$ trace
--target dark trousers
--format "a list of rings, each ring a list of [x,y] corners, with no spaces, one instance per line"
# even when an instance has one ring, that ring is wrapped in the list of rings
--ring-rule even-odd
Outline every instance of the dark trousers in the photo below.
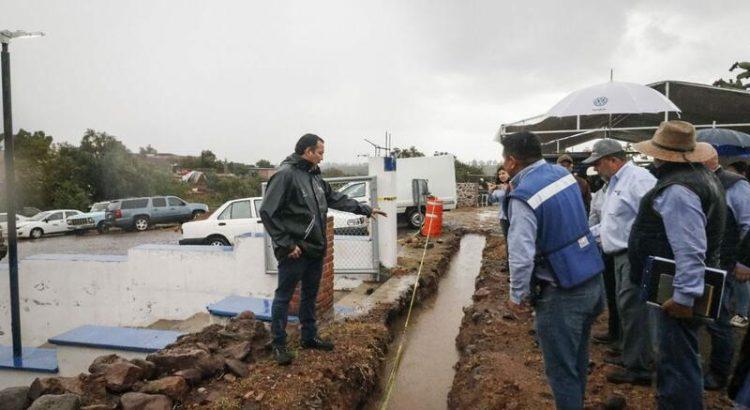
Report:
[[[278,284],[272,305],[272,317],[271,326],[274,345],[285,345],[287,337],[286,329],[289,304],[297,285],[301,280],[301,293],[299,313],[299,317],[302,327],[301,336],[302,340],[311,340],[317,336],[315,305],[322,273],[323,258],[309,258],[303,255],[299,259],[284,258],[278,265]]]
[[[657,309],[658,331],[658,340],[659,348],[657,370],[657,402],[659,410],[696,410],[703,409],[703,377],[701,369],[698,333],[701,323],[694,319],[676,319],[669,316],[661,309]]]
[[[718,319],[708,324],[707,329],[711,339],[711,351],[710,355],[709,368],[711,372],[720,377],[726,379],[730,376],[731,368],[731,364],[734,352],[734,331],[729,321],[732,317],[731,310],[731,301],[736,285],[733,275],[729,275],[726,279],[722,305]]]
[[[608,332],[610,337],[615,340],[619,340],[621,336],[621,332],[620,319],[617,306],[616,282],[614,268],[614,261],[612,255],[604,255],[605,269],[603,273],[604,282],[608,313]]]

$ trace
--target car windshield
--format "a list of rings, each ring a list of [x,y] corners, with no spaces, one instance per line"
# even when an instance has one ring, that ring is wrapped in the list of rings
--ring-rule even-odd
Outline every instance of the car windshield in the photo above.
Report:
[[[52,212],[51,211],[47,211],[45,212],[41,212],[37,214],[31,218],[29,219],[35,221],[39,221],[44,219],[49,216]]]
[[[100,202],[102,203],[95,203],[91,208],[90,212],[97,212],[106,211],[107,207],[109,203],[105,202]]]

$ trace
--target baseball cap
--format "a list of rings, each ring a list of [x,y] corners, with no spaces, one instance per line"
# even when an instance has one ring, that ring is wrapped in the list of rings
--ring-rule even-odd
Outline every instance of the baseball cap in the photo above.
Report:
[[[614,154],[620,152],[624,151],[623,147],[618,141],[611,139],[603,139],[598,141],[594,144],[591,156],[581,162],[584,164],[591,164],[606,156]]]

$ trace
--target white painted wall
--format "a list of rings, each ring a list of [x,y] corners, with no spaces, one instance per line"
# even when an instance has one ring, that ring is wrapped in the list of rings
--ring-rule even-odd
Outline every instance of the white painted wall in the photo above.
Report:
[[[143,245],[129,250],[128,256],[92,255],[36,255],[21,261],[19,265],[22,335],[24,346],[38,346],[46,342],[48,338],[85,324],[121,326],[145,326],[159,319],[183,319],[205,310],[206,305],[232,294],[272,297],[276,284],[276,276],[265,274],[264,249],[265,240],[262,236],[238,238],[234,249],[208,246]],[[0,272],[0,344],[10,345],[11,341],[8,273],[7,267]]]

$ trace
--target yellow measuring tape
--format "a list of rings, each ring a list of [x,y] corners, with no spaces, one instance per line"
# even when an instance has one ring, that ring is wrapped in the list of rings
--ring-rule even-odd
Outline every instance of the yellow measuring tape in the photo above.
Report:
[[[402,337],[397,350],[395,362],[388,379],[385,397],[380,407],[380,410],[386,410],[388,405],[392,390],[395,384],[395,379],[402,359],[403,347],[406,340],[406,334],[416,297],[422,270],[428,247],[430,236],[432,221],[437,218],[429,218],[428,228],[422,255],[418,270],[416,279],[413,287],[413,291],[402,333]]]

